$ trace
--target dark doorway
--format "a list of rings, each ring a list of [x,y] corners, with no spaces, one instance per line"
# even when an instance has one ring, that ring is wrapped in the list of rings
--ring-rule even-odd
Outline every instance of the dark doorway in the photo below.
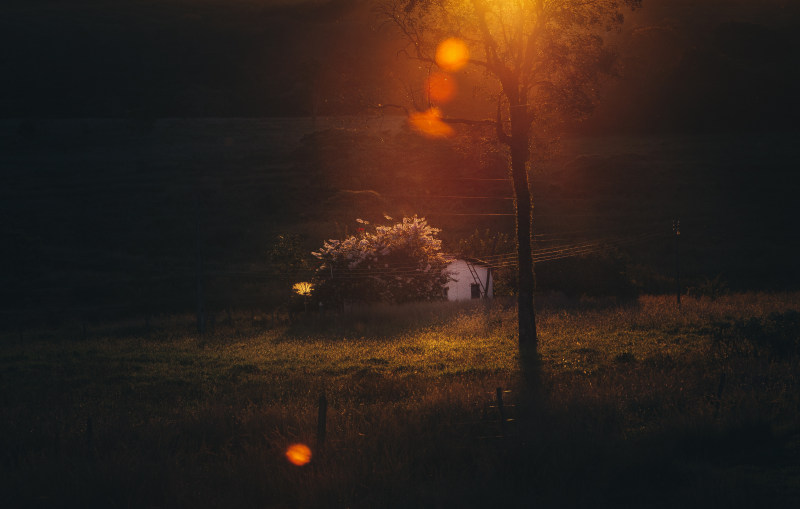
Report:
[[[479,284],[475,283],[474,283],[472,284],[471,285],[471,298],[473,299],[477,299],[481,297],[481,289]]]

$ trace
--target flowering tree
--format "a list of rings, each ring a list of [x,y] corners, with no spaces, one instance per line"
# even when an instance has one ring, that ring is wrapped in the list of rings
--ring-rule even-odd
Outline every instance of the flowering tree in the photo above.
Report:
[[[402,221],[390,226],[376,226],[372,229],[367,221],[358,220],[363,226],[358,233],[341,240],[332,239],[325,242],[322,248],[311,254],[322,262],[316,272],[314,293],[322,300],[335,303],[350,302],[387,302],[398,303],[441,298],[443,285],[447,283],[449,276],[444,270],[449,260],[441,251],[441,240],[435,238],[440,230],[429,226],[425,218],[404,217]]]

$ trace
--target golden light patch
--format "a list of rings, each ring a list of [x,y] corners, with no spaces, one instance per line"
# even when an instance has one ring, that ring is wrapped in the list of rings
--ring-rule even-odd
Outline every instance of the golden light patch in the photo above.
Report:
[[[314,288],[314,284],[307,282],[300,282],[293,285],[293,289],[296,294],[303,296],[310,296]]]
[[[438,66],[444,70],[451,72],[459,70],[466,65],[469,59],[469,51],[466,45],[460,40],[456,38],[448,38],[439,44],[436,51],[435,60]]]
[[[441,113],[438,108],[431,108],[424,112],[417,112],[409,114],[409,122],[410,126],[425,136],[432,138],[443,138],[451,136],[454,134],[453,128],[441,120]]]
[[[447,73],[433,73],[426,79],[426,87],[430,100],[434,102],[441,103],[447,102],[453,98],[456,92],[456,84],[454,78]]]
[[[312,456],[310,448],[303,444],[298,443],[290,445],[287,450],[286,453],[287,460],[294,465],[301,466],[308,464],[310,461]]]

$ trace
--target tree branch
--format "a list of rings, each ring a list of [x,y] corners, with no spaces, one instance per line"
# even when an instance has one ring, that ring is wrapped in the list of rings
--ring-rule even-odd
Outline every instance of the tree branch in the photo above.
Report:
[[[446,123],[453,124],[459,124],[477,126],[485,126],[494,127],[497,123],[493,120],[486,119],[484,120],[477,120],[458,118],[442,118],[441,121]]]
[[[497,49],[497,44],[490,32],[486,18],[486,14],[488,9],[483,0],[472,0],[473,7],[475,10],[477,23],[486,49],[487,59],[490,65],[494,66],[499,70],[503,68],[503,66],[498,56]]]
[[[490,71],[496,74],[496,70],[494,66],[493,66],[489,63],[485,61],[469,58],[468,63],[478,66],[483,67]]]
[[[396,104],[377,104],[379,105],[372,106],[370,107],[379,110],[383,110],[391,108],[400,109],[404,111],[406,115],[406,116],[410,115],[410,111],[405,106]]]

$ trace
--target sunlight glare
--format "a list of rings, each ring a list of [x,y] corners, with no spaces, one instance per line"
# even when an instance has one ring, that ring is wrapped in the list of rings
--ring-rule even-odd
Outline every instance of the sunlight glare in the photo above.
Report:
[[[289,446],[286,453],[287,460],[296,466],[302,466],[310,462],[312,454],[310,448],[303,444],[297,443]]]
[[[453,72],[458,70],[465,66],[469,59],[469,51],[466,45],[460,40],[456,38],[448,38],[439,44],[436,51],[435,60],[439,67],[446,71]]]
[[[426,87],[430,100],[434,102],[441,103],[447,102],[455,95],[456,89],[455,81],[452,76],[445,73],[434,72],[427,78]]]
[[[434,107],[424,112],[414,112],[409,115],[409,124],[415,129],[425,136],[432,138],[443,138],[451,136],[454,134],[453,128],[441,120],[441,113],[439,109]]]

